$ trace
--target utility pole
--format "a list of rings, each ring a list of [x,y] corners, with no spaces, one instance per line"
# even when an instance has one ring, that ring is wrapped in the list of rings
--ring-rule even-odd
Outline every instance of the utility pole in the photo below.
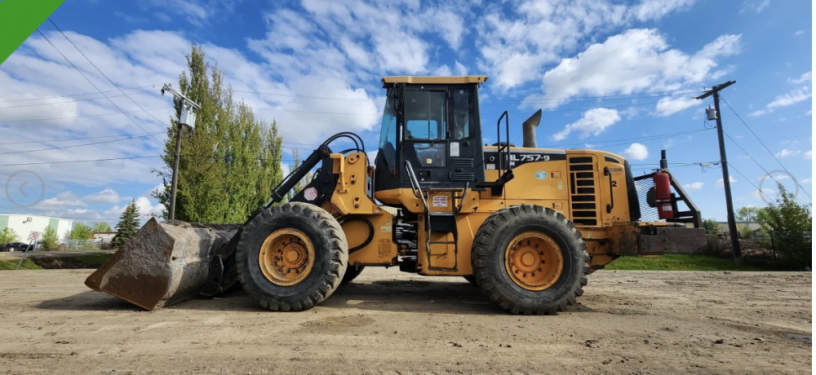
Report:
[[[174,99],[181,101],[182,108],[178,123],[178,127],[176,136],[176,140],[171,188],[170,207],[168,213],[168,220],[175,220],[175,211],[177,190],[179,162],[180,158],[181,144],[183,130],[185,126],[190,127],[191,131],[194,128],[196,116],[194,109],[201,109],[200,105],[172,88],[169,84],[165,84],[161,90],[163,96],[165,92],[169,92],[174,95]]]
[[[719,85],[716,85],[695,99],[701,100],[713,95],[714,107],[713,114],[709,108],[707,111],[708,120],[716,119],[717,130],[719,145],[724,187],[726,199],[728,224],[732,250],[735,264],[739,266],[742,264],[741,252],[733,207],[732,196],[726,151],[724,141],[722,122],[719,104],[719,92],[735,83],[736,82],[732,80]]]

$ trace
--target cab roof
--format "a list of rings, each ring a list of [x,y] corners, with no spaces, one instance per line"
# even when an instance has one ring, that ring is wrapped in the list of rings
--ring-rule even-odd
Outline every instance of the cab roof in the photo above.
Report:
[[[389,76],[382,78],[383,86],[385,88],[392,87],[396,84],[400,83],[409,84],[478,84],[486,82],[488,78],[486,75],[470,75],[468,76]]]

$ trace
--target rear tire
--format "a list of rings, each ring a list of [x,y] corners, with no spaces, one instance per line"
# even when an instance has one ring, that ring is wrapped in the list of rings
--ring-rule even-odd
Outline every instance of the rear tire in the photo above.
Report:
[[[348,258],[348,249],[345,235],[339,223],[325,210],[317,206],[305,203],[293,202],[261,210],[242,230],[236,252],[236,261],[239,280],[243,288],[263,307],[273,311],[300,311],[310,309],[330,296],[339,285],[347,268]],[[287,231],[297,233],[304,238],[303,242],[314,251],[309,252],[309,266],[303,268],[305,275],[283,281],[271,279],[269,266],[265,264],[268,240],[276,233]]]
[[[365,266],[349,266],[346,270],[346,271],[341,282],[341,286],[349,283],[355,279],[356,277],[360,275],[365,268]]]
[[[583,294],[582,287],[586,285],[590,259],[586,251],[586,245],[581,234],[565,216],[551,209],[533,205],[526,204],[502,209],[492,214],[480,227],[474,241],[472,251],[472,265],[477,283],[486,295],[503,309],[515,314],[555,314],[576,303],[576,297]],[[540,276],[548,274],[540,270],[559,264],[551,273],[551,278],[544,280],[537,284],[519,281],[521,272],[517,269],[511,274],[513,254],[523,252],[515,244],[519,236],[532,235],[542,238],[542,251],[547,252],[546,256],[537,257],[539,247],[536,245],[533,255],[523,254],[524,263],[531,263],[532,258],[543,260],[535,271]],[[531,242],[526,239],[517,243],[525,242],[529,248]],[[519,263],[518,268],[526,266]],[[526,272],[525,277],[531,276]]]

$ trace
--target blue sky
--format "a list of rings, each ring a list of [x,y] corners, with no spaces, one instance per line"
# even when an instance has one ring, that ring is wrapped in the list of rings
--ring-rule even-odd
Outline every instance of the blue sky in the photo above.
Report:
[[[375,148],[384,93],[378,80],[385,75],[487,74],[490,78],[481,90],[485,142],[495,142],[492,126],[503,110],[510,111],[512,143],[521,144],[521,122],[540,107],[545,112],[538,130],[539,146],[557,148],[597,148],[627,156],[639,175],[656,166],[662,148],[667,150],[673,171],[708,218],[726,219],[720,168],[686,164],[719,160],[716,135],[705,122],[704,108],[712,102],[691,100],[704,88],[729,80],[738,81],[722,95],[756,134],[756,138],[723,102],[724,128],[737,144],[726,138],[736,207],[765,205],[757,189],[765,170],[781,170],[775,156],[809,192],[812,174],[812,6],[810,1],[696,1],[692,0],[582,1],[392,1],[379,3],[365,0],[241,1],[198,1],[186,0],[126,2],[74,0],[64,3],[50,18],[116,86],[107,80],[48,21],[39,28],[48,41],[35,32],[0,68],[0,177],[3,181],[19,170],[34,171],[46,182],[43,201],[23,210],[0,196],[0,212],[20,212],[62,216],[84,221],[115,220],[126,203],[135,198],[143,213],[163,210],[148,193],[162,183],[151,170],[161,167],[158,157],[172,102],[158,93],[162,83],[176,83],[192,43],[199,43],[224,72],[238,99],[246,100],[262,118],[277,121],[287,149],[299,149],[302,156],[329,135],[344,130],[359,132],[371,150]],[[764,182],[765,194],[773,197],[777,191],[770,180]],[[792,190],[796,184],[777,173],[775,177]],[[58,53],[63,54],[93,82],[93,86]],[[79,163],[75,160],[120,159]],[[809,203],[810,199],[800,192],[799,201]]]

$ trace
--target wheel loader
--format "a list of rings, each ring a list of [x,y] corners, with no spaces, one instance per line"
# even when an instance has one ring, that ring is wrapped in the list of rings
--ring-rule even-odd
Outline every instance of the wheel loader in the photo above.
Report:
[[[626,158],[600,150],[566,150],[538,148],[535,133],[542,116],[540,110],[523,123],[523,145],[519,148],[509,141],[510,123],[506,110],[492,128],[481,124],[478,89],[487,82],[487,76],[424,77],[418,76],[392,76],[381,79],[386,93],[377,154],[372,162],[359,135],[343,132],[326,140],[272,192],[272,200],[254,212],[243,225],[214,225],[152,220],[111,259],[87,279],[86,284],[150,310],[197,296],[215,296],[237,283],[263,308],[276,311],[301,311],[315,307],[360,274],[367,267],[398,267],[400,271],[423,275],[465,277],[501,308],[515,314],[554,314],[575,304],[587,282],[587,276],[622,255],[657,255],[670,252],[693,252],[705,244],[699,211],[668,170],[664,151],[660,170],[635,178]],[[286,195],[307,175],[312,175],[307,185],[287,200]],[[341,141],[353,147],[337,152],[330,147]],[[483,138],[495,136],[497,143],[483,145]]]

